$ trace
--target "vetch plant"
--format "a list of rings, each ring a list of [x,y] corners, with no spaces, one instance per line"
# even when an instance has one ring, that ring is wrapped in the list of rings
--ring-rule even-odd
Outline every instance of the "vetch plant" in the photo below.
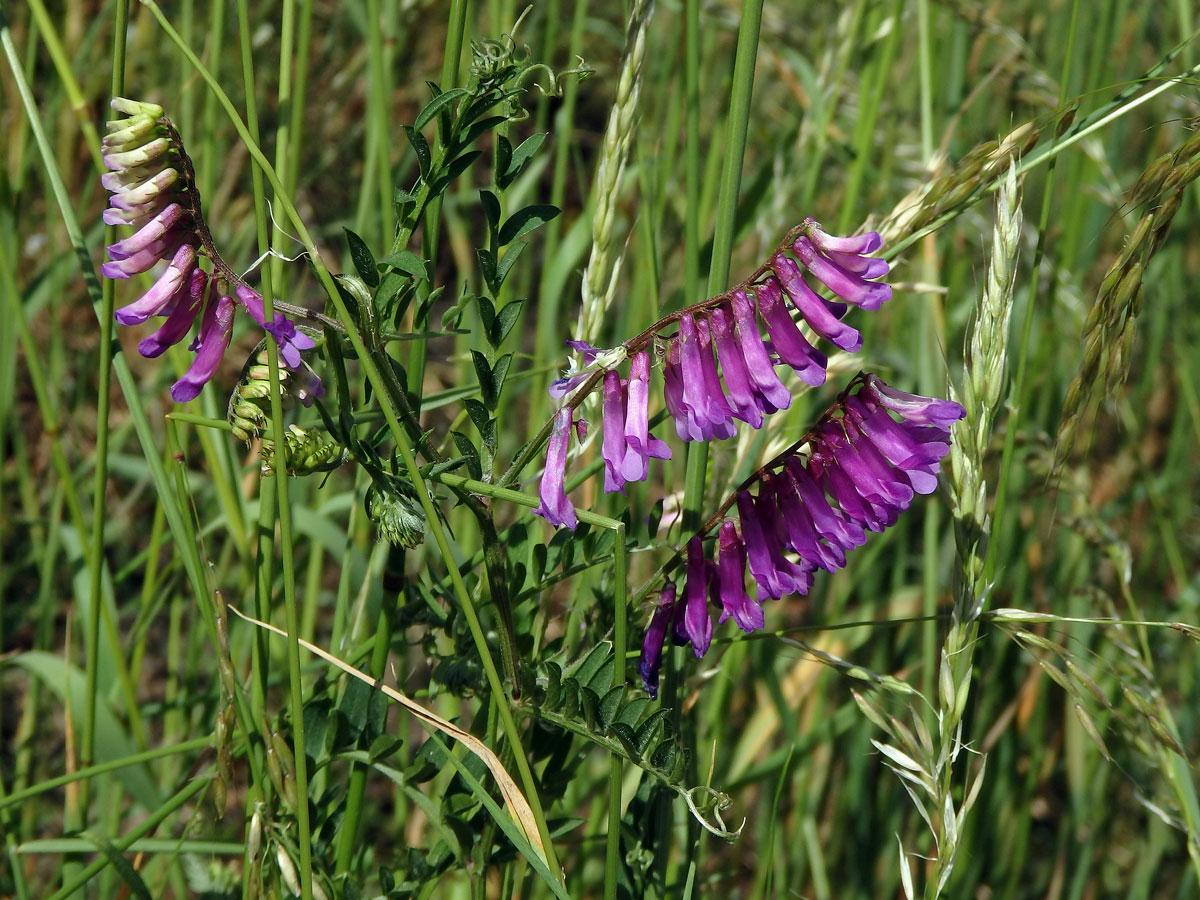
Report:
[[[807,219],[788,234],[767,263],[730,291],[665,317],[615,350],[603,351],[582,340],[567,341],[583,357],[583,364],[550,386],[550,395],[565,402],[556,416],[538,512],[554,525],[575,528],[576,518],[562,487],[572,413],[597,386],[603,390],[602,445],[606,492],[623,491],[626,483],[646,479],[649,458],[671,459],[670,447],[649,434],[647,397],[651,353],[662,362],[663,398],[681,441],[708,441],[730,438],[736,434],[735,418],[759,429],[768,415],[791,406],[792,395],[774,369],[786,365],[809,387],[823,385],[828,358],[814,347],[797,325],[783,296],[811,331],[848,353],[862,346],[859,332],[841,321],[851,305],[875,311],[891,297],[891,286],[879,281],[891,269],[886,260],[869,255],[880,248],[880,236],[873,232],[851,238],[832,237],[814,219]],[[825,300],[807,283],[802,270],[788,250],[839,300]],[[629,359],[629,377],[620,377],[615,367]]]
[[[172,23],[154,0],[101,5],[93,25],[33,1],[0,15],[0,47],[26,116],[0,127],[10,168],[0,183],[0,370],[0,486],[6,501],[0,647],[0,894],[343,898],[482,897],[869,896],[1052,893],[1063,867],[1035,847],[1048,834],[1067,856],[1075,893],[1183,894],[1200,861],[1187,666],[1192,598],[1195,396],[1187,295],[1195,270],[1187,189],[1200,169],[1186,97],[1162,104],[1197,75],[1188,41],[1163,51],[1161,35],[1194,31],[1183,11],[1123,18],[1112,3],[998,7],[983,18],[952,3],[901,17],[886,4],[851,5],[835,18],[802,8],[783,24],[765,4],[537,4],[493,41],[505,5],[450,2],[444,32],[424,4],[312,5],[206,5]],[[1039,167],[1040,221],[1022,219],[1021,178]],[[82,288],[101,324],[75,333]],[[118,349],[135,328],[142,362]]]
[[[262,296],[236,275],[217,252],[204,217],[193,169],[179,135],[159,105],[114,97],[111,108],[127,116],[109,121],[103,143],[103,162],[110,171],[100,179],[113,196],[103,217],[106,224],[134,226],[135,233],[106,249],[110,260],[100,268],[104,276],[122,280],[150,271],[158,262],[169,262],[152,287],[138,299],[116,311],[116,321],[125,326],[140,325],[152,317],[166,316],[162,327],[139,343],[139,353],[152,359],[183,340],[199,316],[200,328],[190,348],[197,355],[186,373],[171,389],[172,398],[180,404],[196,398],[219,366],[231,340],[235,307],[239,305],[277,342],[283,362],[291,371],[301,368],[301,351],[314,348],[315,340],[278,312],[266,323]],[[200,263],[205,256],[214,270],[208,273]]]

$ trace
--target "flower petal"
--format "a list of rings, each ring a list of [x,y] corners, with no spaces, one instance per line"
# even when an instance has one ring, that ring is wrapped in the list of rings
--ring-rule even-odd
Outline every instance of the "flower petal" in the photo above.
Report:
[[[553,430],[548,443],[546,465],[539,486],[540,505],[533,512],[543,517],[555,527],[564,526],[574,531],[578,522],[574,508],[566,494],[564,487],[566,458],[568,454],[573,412],[569,405],[559,410],[555,417]]]
[[[212,296],[215,291],[215,282],[210,282],[210,298],[202,320],[199,337],[199,346],[194,360],[186,373],[171,389],[172,398],[178,403],[188,402],[198,396],[203,386],[211,379],[222,359],[231,339],[235,305],[232,297],[222,296],[213,303]]]

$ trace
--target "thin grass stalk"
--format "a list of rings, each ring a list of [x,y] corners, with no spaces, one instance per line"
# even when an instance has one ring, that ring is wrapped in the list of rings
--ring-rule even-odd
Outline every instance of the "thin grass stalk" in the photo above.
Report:
[[[368,674],[381,681],[385,675],[399,597],[404,591],[405,550],[391,546],[384,573],[383,596],[375,629]],[[366,766],[354,765],[351,770],[346,792],[346,807],[335,850],[335,877],[348,871],[355,852],[359,846],[361,817],[368,771]]]
[[[878,60],[870,70],[871,82],[864,76],[860,92],[864,96],[860,100],[860,112],[855,131],[854,146],[854,163],[849,167],[838,226],[839,233],[846,233],[853,222],[859,218],[857,207],[866,172],[874,158],[871,150],[877,131],[876,124],[879,113],[883,108],[883,95],[892,67],[902,29],[902,16],[906,0],[894,0],[886,14],[892,20],[890,30],[884,40]]]
[[[1044,180],[1036,244],[1031,270],[1030,285],[1021,327],[1021,337],[1016,346],[1017,361],[1012,384],[1009,413],[996,488],[994,494],[993,521],[998,529],[1004,527],[1010,480],[1014,471],[1013,462],[1017,434],[1020,430],[1028,405],[1026,383],[1029,361],[1032,354],[1034,308],[1039,286],[1043,280],[1043,265],[1047,259],[1046,247],[1050,231],[1049,225],[1057,164],[1057,156],[1050,158]],[[1059,80],[1059,107],[1068,95],[1071,63],[1074,58],[1080,4],[1079,0],[1072,0],[1066,47]],[[997,545],[991,542],[987,549],[984,571],[985,584],[994,576],[997,556]]]
[[[685,120],[684,175],[687,213],[684,222],[684,295],[682,307],[700,301],[700,218],[701,192],[700,171],[701,167],[700,136],[701,77],[700,64],[700,0],[684,0],[685,56],[684,72]]]
[[[305,743],[302,684],[299,649],[299,618],[295,586],[294,546],[288,474],[286,434],[283,415],[278,346],[275,341],[266,341],[270,386],[270,416],[274,447],[273,463],[280,538],[279,542],[286,625],[288,633],[286,653],[296,792],[297,798],[294,811],[298,830],[299,874],[302,900],[311,900],[313,895],[312,842],[309,818],[307,757]],[[295,0],[284,0],[283,9],[278,88],[278,99],[281,122],[288,123],[292,93],[292,58],[295,36]],[[264,315],[267,321],[274,320],[274,286],[282,283],[282,261],[274,256],[265,270],[261,281]],[[276,134],[276,171],[282,170],[281,188],[290,194],[288,163],[292,137],[288,124],[281,124]],[[281,239],[278,230],[274,238]]]
[[[260,138],[251,41],[252,29],[247,0],[237,0],[239,46],[245,101],[247,129],[257,147]],[[265,635],[258,629],[253,636],[251,666],[254,685],[251,695],[257,717],[266,717],[265,700],[269,678],[270,658]],[[265,253],[269,247],[264,182],[261,169],[251,165],[252,194],[254,205],[258,253]],[[263,561],[273,558],[272,544],[274,535],[273,525],[267,529],[264,519],[274,505],[273,496],[269,501],[262,496],[267,484],[275,483],[259,479],[260,500],[259,511],[257,578],[261,581]],[[265,620],[270,616],[267,600],[268,593],[260,588],[255,595],[255,613],[258,618]]]
[[[750,110],[761,25],[763,0],[748,0],[742,10],[731,86],[726,140],[717,206],[717,216],[708,286],[709,297],[720,293],[727,287],[736,224],[735,219],[750,118]],[[682,534],[694,533],[701,525],[708,460],[708,443],[689,443],[687,448],[684,493],[681,521]]]
[[[66,93],[69,106],[76,119],[97,170],[104,171],[100,150],[100,139],[90,115],[90,106],[85,98],[73,71],[71,61],[58,35],[54,20],[48,12],[42,0],[28,0],[28,5],[39,34],[49,53],[56,72]],[[117,83],[119,73],[123,85],[124,49],[125,35],[114,33],[113,84]],[[127,4],[119,1],[116,5],[116,24],[123,24],[127,16]]]
[[[367,0],[367,38],[370,79],[368,95],[369,117],[367,136],[369,151],[374,157],[374,167],[377,181],[381,239],[385,242],[394,230],[394,188],[392,177],[388,128],[390,85],[383,44],[383,19],[379,0]],[[443,83],[444,90],[449,88]],[[311,0],[307,5],[311,9]]]
[[[98,370],[96,443],[93,454],[95,469],[93,483],[91,538],[88,554],[89,590],[91,605],[88,627],[88,653],[85,674],[85,691],[87,698],[80,762],[84,766],[90,766],[94,758],[100,628],[103,602],[102,585],[104,570],[104,541],[107,518],[105,505],[108,482],[108,449],[112,362],[114,334],[115,285],[107,278],[102,284]],[[124,0],[117,0],[113,44],[113,68],[110,86],[112,96],[124,96],[127,4]],[[82,793],[82,812],[86,817],[89,782],[84,782]],[[115,242],[116,227],[108,226],[105,230],[105,244]],[[94,126],[89,134],[84,130],[90,145],[99,150]]]

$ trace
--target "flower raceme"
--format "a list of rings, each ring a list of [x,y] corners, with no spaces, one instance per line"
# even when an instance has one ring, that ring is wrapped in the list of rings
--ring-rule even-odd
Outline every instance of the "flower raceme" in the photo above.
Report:
[[[671,450],[648,432],[648,383],[652,351],[662,359],[665,405],[681,441],[706,441],[734,437],[737,419],[757,429],[771,413],[790,407],[793,395],[774,368],[786,365],[808,386],[820,386],[826,379],[827,356],[813,345],[796,324],[795,312],[816,336],[849,353],[861,347],[860,332],[841,321],[850,305],[874,311],[891,297],[891,286],[877,280],[889,273],[889,263],[870,255],[880,249],[881,237],[875,232],[847,238],[831,236],[812,218],[806,219],[747,281],[723,294],[663,319],[610,355],[582,341],[566,342],[583,357],[583,369],[553,383],[550,395],[574,407],[598,384],[602,391],[604,491],[623,491],[626,483],[646,480],[649,458],[670,459]],[[575,514],[562,490],[561,472],[548,461],[538,512],[556,526],[574,527]],[[823,299],[807,281],[806,271],[838,299]],[[629,358],[629,376],[625,378],[604,362]],[[674,323],[678,330],[664,339],[659,334]]]
[[[314,340],[279,313],[267,324],[262,296],[242,282],[217,255],[203,220],[200,199],[193,180],[191,166],[175,130],[158,105],[115,97],[111,107],[126,116],[108,122],[102,145],[103,162],[108,170],[100,180],[112,196],[102,219],[107,225],[132,225],[136,232],[107,248],[109,260],[100,267],[105,278],[124,279],[147,272],[163,261],[167,264],[154,283],[140,298],[116,311],[115,318],[121,325],[138,325],[157,315],[166,317],[159,329],[139,343],[139,353],[153,359],[184,339],[199,317],[199,329],[189,348],[196,354],[187,372],[170,390],[176,403],[194,399],[219,366],[231,339],[235,308],[240,305],[277,341],[284,364],[293,371],[301,365],[300,351],[314,347]],[[208,273],[200,266],[202,256],[208,256],[218,273]]]
[[[872,373],[860,376],[806,437],[807,455],[800,455],[798,446],[761,469],[753,480],[759,487],[755,497],[747,486],[737,491],[708,530],[718,528],[716,559],[706,557],[702,532],[687,542],[684,589],[680,596],[673,581],[665,583],[645,636],[640,667],[643,682],[651,697],[656,697],[663,645],[668,636],[675,644],[690,644],[697,657],[705,655],[712,637],[710,606],[720,609],[719,623],[731,618],[746,633],[764,628],[763,600],[809,592],[816,570],[836,571],[845,565],[847,551],[865,543],[867,531],[881,532],[894,523],[917,494],[930,494],[936,487],[940,461],[950,449],[950,424],[966,415],[959,403],[895,391]],[[745,590],[747,568],[756,588],[754,599]],[[737,523],[723,515],[736,505]]]

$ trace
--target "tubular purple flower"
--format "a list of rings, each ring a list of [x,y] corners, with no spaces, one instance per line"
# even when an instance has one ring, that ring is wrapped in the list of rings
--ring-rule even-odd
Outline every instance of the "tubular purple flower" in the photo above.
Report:
[[[884,409],[877,407],[871,411],[859,396],[849,396],[845,404],[847,414],[882,455],[892,464],[906,468],[924,465],[939,460],[948,452],[949,444],[942,442],[920,443],[900,424],[896,423]]]
[[[171,393],[173,400],[178,403],[188,402],[198,396],[202,388],[214,374],[223,357],[231,338],[235,304],[230,296],[222,296],[214,302],[215,286],[210,284],[209,299],[203,315],[198,338],[199,345],[193,362],[183,377],[172,386]]]
[[[712,361],[711,347],[702,346],[694,317],[686,313],[679,321],[679,335],[674,339],[679,348],[681,366],[683,407],[689,411],[694,424],[691,430],[699,433],[701,440],[732,437],[736,432],[731,421],[732,412],[725,400],[719,384],[715,395],[710,392],[710,379],[706,378],[706,368],[712,368],[715,380],[715,365]],[[704,358],[706,353],[708,358],[707,367]]]
[[[821,430],[818,444],[837,464],[850,480],[859,496],[875,505],[903,509],[911,503],[913,492],[909,484],[890,467],[885,465],[882,471],[877,471],[859,452],[852,438],[847,435],[841,422],[828,422]]]
[[[772,566],[781,582],[789,585],[787,592],[805,594],[811,589],[813,573],[817,567],[816,562],[803,556],[798,564],[784,556],[784,548],[788,546],[789,535],[777,490],[775,477],[765,472],[755,504],[755,509],[765,537]]]
[[[837,464],[837,458],[818,450],[809,459],[808,470],[817,484],[837,502],[846,517],[868,530],[882,532],[886,527],[886,517],[879,512],[876,507],[859,494],[853,482]]]
[[[881,454],[870,437],[861,430],[853,417],[846,415],[841,422],[849,440],[861,459],[879,479],[890,478],[903,485],[903,492],[907,497],[902,506],[906,508],[911,502],[913,493],[929,494],[936,488],[936,472],[930,473],[926,467],[928,463],[910,465],[894,465]]]
[[[830,505],[823,490],[798,457],[792,457],[785,464],[785,473],[795,488],[804,508],[811,517],[818,534],[832,545],[848,550],[866,543],[866,536],[862,527],[856,522],[848,520],[839,508]]]
[[[623,473],[626,454],[625,428],[626,410],[625,390],[620,377],[617,372],[609,370],[605,375],[603,382],[602,421],[602,443],[601,454],[604,464],[604,490],[609,493],[619,491],[623,493],[626,480]]]
[[[236,285],[235,294],[240,304],[251,316],[254,321],[275,339],[280,351],[281,359],[288,368],[294,370],[300,366],[300,351],[312,348],[315,344],[312,338],[302,332],[297,331],[293,322],[277,312],[271,325],[265,322],[264,299],[258,292],[246,285]]]
[[[744,583],[746,564],[746,553],[745,548],[734,524],[726,520],[719,528],[718,581],[722,609],[721,622],[731,617],[743,631],[749,633],[764,627],[764,618],[761,606],[752,600],[745,591]]]
[[[192,271],[186,283],[177,294],[173,310],[157,331],[143,339],[138,346],[139,353],[145,358],[154,358],[160,355],[169,347],[178,343],[187,335],[202,307],[208,284],[208,275],[196,266]]]
[[[840,267],[859,276],[864,279],[871,280],[877,279],[889,274],[891,267],[888,261],[879,258],[867,257],[833,251],[828,251],[824,254],[834,263]]]
[[[109,256],[113,260],[126,259],[160,243],[180,222],[184,214],[182,207],[177,203],[171,203],[157,214],[134,234],[106,248]]]
[[[869,281],[861,275],[847,269],[819,251],[807,237],[801,236],[795,242],[794,249],[801,261],[812,271],[813,275],[843,300],[869,311],[876,310],[892,296],[892,288],[885,283]]]
[[[648,473],[648,461],[651,457],[664,460],[671,460],[671,450],[664,442],[649,435],[649,417],[648,408],[650,360],[647,351],[640,351],[631,357],[630,374],[626,399],[626,416],[624,426],[625,453],[620,472],[625,480],[637,482],[645,480]]]
[[[738,492],[737,501],[740,527],[750,572],[762,593],[776,600],[795,589],[791,578],[777,569],[769,545],[774,536],[766,534],[753,499],[747,490]]]
[[[774,349],[784,363],[790,366],[800,379],[811,386],[818,386],[824,383],[826,376],[827,357],[811,346],[795,324],[782,301],[782,292],[778,279],[770,277],[757,288],[758,307],[764,321]]]
[[[690,409],[685,405],[683,397],[683,379],[680,360],[680,346],[678,341],[671,341],[668,345],[663,369],[664,381],[664,399],[668,412],[673,418],[679,438],[685,441],[697,441],[705,439]]]
[[[733,422],[734,412],[725,395],[717,370],[710,324],[707,318],[701,317],[695,321],[700,349],[699,353],[703,390],[710,399],[710,408],[718,413],[721,418],[720,424],[714,423],[714,436],[721,439],[736,436],[736,428]]]
[[[888,386],[874,375],[868,375],[865,389],[863,393],[868,404],[874,403],[896,413],[910,423],[934,425],[947,430],[951,424],[965,416],[965,409],[956,402],[907,393]]]
[[[829,572],[842,568],[845,564],[845,550],[840,546],[823,542],[817,531],[810,512],[800,499],[792,480],[786,472],[773,479],[777,506],[785,531],[788,546],[804,560]]]
[[[872,253],[878,250],[882,244],[881,236],[876,232],[868,232],[861,235],[850,237],[838,237],[827,234],[815,219],[808,217],[803,222],[806,231],[812,242],[824,252],[833,252],[851,254],[858,256]]]
[[[185,289],[189,275],[196,266],[196,250],[191,244],[182,244],[175,253],[170,265],[147,292],[140,298],[115,312],[115,318],[121,325],[135,325],[143,323],[149,318],[160,314],[175,298],[177,294]],[[105,268],[110,264],[105,264],[101,271],[108,277],[112,277]]]
[[[681,615],[676,619],[674,633],[675,640],[680,643],[690,643],[697,658],[703,657],[710,645],[713,631],[712,621],[708,609],[708,599],[714,585],[715,575],[712,564],[705,556],[702,539],[698,534],[690,539],[687,546],[687,563],[684,596],[684,607]]]
[[[758,430],[762,425],[764,409],[759,405],[758,393],[752,382],[740,344],[735,336],[731,312],[723,306],[718,306],[711,312],[711,328],[715,342],[720,365],[728,392],[727,398],[735,416]]]
[[[556,413],[552,433],[548,443],[546,464],[539,486],[540,505],[533,511],[556,527],[564,526],[574,531],[578,523],[574,508],[566,494],[564,486],[566,458],[568,454],[573,413],[571,407],[565,406]]]
[[[733,293],[732,304],[736,333],[751,382],[754,386],[758,404],[765,414],[789,408],[792,399],[790,392],[779,379],[759,333],[753,306],[744,291],[739,291]]]
[[[565,345],[583,356],[585,366],[591,365],[600,354],[604,351],[583,340],[566,340]]]
[[[841,349],[850,352],[855,352],[861,348],[862,341],[860,332],[839,320],[839,314],[834,311],[834,305],[844,314],[846,307],[842,304],[832,304],[817,295],[807,284],[799,267],[791,258],[783,254],[777,254],[773,261],[773,269],[782,283],[782,287],[797,310],[816,333]]]
[[[663,586],[658,603],[644,637],[639,668],[639,672],[644,686],[651,699],[656,699],[658,692],[662,655],[668,629],[677,616],[676,609],[676,587],[674,582],[668,581]]]
[[[275,321],[271,324],[266,326],[265,330],[274,338],[279,348],[281,358],[285,366],[293,371],[301,366],[301,351],[311,349],[316,345],[312,337],[298,330],[293,322],[280,314],[276,314]]]

